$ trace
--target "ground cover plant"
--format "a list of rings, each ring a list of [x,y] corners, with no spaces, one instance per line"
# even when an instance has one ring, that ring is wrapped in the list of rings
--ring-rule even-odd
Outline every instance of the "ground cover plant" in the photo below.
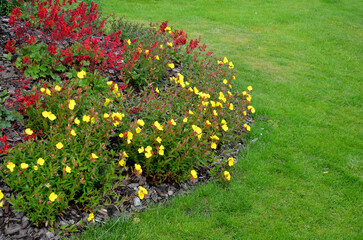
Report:
[[[73,205],[89,213],[88,221],[93,220],[95,208],[106,198],[112,200],[115,194],[113,190],[121,185],[123,180],[136,174],[143,175],[152,183],[176,183],[198,178],[199,168],[206,167],[215,178],[228,182],[234,176],[229,172],[234,163],[234,158],[224,156],[222,145],[239,143],[251,129],[247,121],[255,111],[251,103],[253,87],[249,86],[246,90],[238,92],[233,88],[236,75],[233,63],[225,57],[215,58],[198,39],[189,39],[187,34],[168,25],[167,21],[144,27],[133,25],[123,19],[99,19],[97,5],[93,1],[89,7],[83,2],[71,1],[34,0],[21,3],[20,7],[13,8],[8,22],[16,36],[7,42],[5,58],[13,61],[15,67],[25,74],[21,81],[25,90],[18,89],[15,94],[17,103],[26,125],[23,135],[23,142],[10,149],[5,135],[1,136],[3,161],[0,167],[2,180],[17,194],[5,198],[1,195],[1,203],[8,200],[16,210],[25,212],[31,221],[38,225],[56,227],[56,217]],[[141,199],[149,192],[141,186],[135,194]]]
[[[245,85],[252,84],[256,90],[253,97],[257,116],[248,138],[249,144],[239,159],[232,182],[224,189],[212,182],[198,188],[192,193],[125,219],[107,223],[102,228],[96,227],[89,230],[81,239],[360,239],[362,235],[362,163],[361,159],[362,139],[361,121],[362,117],[361,90],[362,63],[362,2],[354,0],[272,1],[246,1],[242,0],[220,1],[167,1],[119,1],[107,0],[103,10],[146,24],[152,21],[168,19],[171,24],[183,29],[195,37],[202,35],[209,47],[214,50],[217,56],[229,56],[238,70],[236,86],[242,92]]]

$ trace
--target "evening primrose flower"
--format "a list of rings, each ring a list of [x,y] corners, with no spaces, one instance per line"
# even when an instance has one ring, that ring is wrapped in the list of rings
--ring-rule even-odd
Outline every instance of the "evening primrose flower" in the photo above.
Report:
[[[214,141],[211,145],[212,150],[213,149],[216,149],[217,147],[217,145]]]
[[[143,153],[144,151],[144,147],[140,147],[138,150],[139,153]]]
[[[233,166],[234,164],[234,158],[233,157],[229,157],[228,160],[228,164],[229,166]]]
[[[217,141],[219,140],[219,137],[215,135],[214,135],[210,137],[212,140]]]
[[[61,91],[61,87],[57,85],[55,87],[56,92],[57,91]]]
[[[131,45],[131,40],[129,39],[126,41],[128,45]]]
[[[2,191],[0,189],[0,201],[3,199],[4,195]]]
[[[40,90],[43,94],[45,92],[45,88],[41,88]]]
[[[124,136],[123,132],[122,134],[121,132],[119,135],[120,138],[123,138]]]
[[[76,117],[74,121],[75,123],[75,124],[79,125],[80,124],[80,120],[77,118]]]
[[[185,118],[184,116],[183,121],[185,124],[188,120],[188,118],[186,117]]]
[[[61,149],[65,146],[60,142],[59,141],[56,145],[57,150],[58,149]]]
[[[110,86],[111,85],[113,84],[113,81],[107,81],[107,83],[106,84]]]
[[[46,94],[50,96],[51,95],[51,91],[47,88],[46,90]]]
[[[122,159],[117,163],[121,166],[124,167],[126,164],[124,159]]]
[[[91,219],[94,223],[95,222],[94,218],[94,214],[92,213],[91,212],[88,216],[87,221],[91,221]]]
[[[107,119],[109,116],[109,114],[108,113],[104,113],[103,118]]]
[[[133,133],[129,131],[127,133],[127,140],[128,144],[130,144],[132,139],[133,139]]]
[[[230,63],[228,64],[230,69],[233,69],[234,68],[234,64],[232,62],[228,62]]]
[[[218,114],[216,110],[213,110],[213,114],[214,116],[218,116]]]
[[[51,112],[44,111],[43,110],[42,115],[44,118],[48,118],[51,113]]]
[[[139,127],[136,128],[136,133],[140,133],[142,129]]]
[[[176,124],[176,123],[174,119],[172,119],[170,120],[171,124],[175,126]]]
[[[145,152],[145,156],[146,158],[150,158],[152,155],[152,153],[150,152]]]
[[[167,42],[167,44],[169,47],[173,47],[173,44],[171,42]]]
[[[210,127],[211,123],[209,120],[208,120],[206,120],[206,125],[209,125]]]
[[[141,186],[139,186],[138,195],[141,200],[145,197],[144,196],[148,194],[148,193],[147,189],[146,189]]]
[[[248,111],[249,109],[251,113],[255,113],[255,108],[251,106],[246,107],[248,108]]]
[[[166,32],[171,33],[171,28],[169,27],[167,27],[163,30]]]
[[[54,114],[50,113],[51,114],[47,117],[52,121],[53,121],[57,118],[56,117]]]
[[[234,108],[234,107],[233,103],[230,103],[229,108],[231,110],[235,109]]]
[[[25,131],[26,134],[28,135],[32,135],[33,133],[33,131],[29,128],[28,127]]]
[[[246,116],[247,114],[247,112],[245,111],[243,111],[243,115]]]
[[[195,125],[192,125],[192,130],[193,128],[194,132],[198,134],[198,135],[202,133],[202,129]]]
[[[73,110],[76,104],[75,100],[71,99],[68,106],[70,110]]]
[[[174,63],[169,63],[168,66],[169,68],[174,69],[175,67]]]
[[[223,62],[219,60],[217,60],[217,64],[219,65],[223,65]]]
[[[158,93],[160,93],[160,92],[158,88],[158,86],[155,91]]]
[[[77,135],[74,129],[72,129],[70,133],[72,136],[76,136]]]
[[[228,171],[224,171],[224,176],[226,181],[230,181],[230,179],[231,177],[229,172]]]
[[[190,110],[187,112],[191,115],[195,114]]]
[[[44,165],[45,161],[43,158],[38,158],[37,163],[37,164],[41,166]]]
[[[228,59],[225,57],[224,56],[223,63],[228,63]]]
[[[252,96],[248,94],[246,98],[247,101],[251,102]]]
[[[67,173],[71,173],[71,169],[72,170],[69,166],[66,166],[65,170]]]
[[[13,172],[16,165],[12,162],[8,162],[6,166],[10,171],[11,172]]]
[[[222,119],[221,121],[221,125],[226,125],[228,123],[224,120],[226,119]]]
[[[156,60],[160,60],[159,56],[157,54],[155,57]]]
[[[96,154],[92,153],[91,156],[93,159],[97,159],[98,157]]]
[[[137,173],[139,174],[143,173],[142,172],[141,166],[139,164],[135,164],[135,171],[139,172]]]
[[[28,168],[29,166],[29,165],[25,163],[21,163],[20,168],[24,170]]]
[[[165,149],[163,145],[162,144],[159,148],[159,153],[158,151],[159,155],[164,155],[164,149]]]
[[[197,178],[198,178],[197,172],[195,170],[191,170],[190,174],[191,174],[193,180]]]
[[[222,125],[222,129],[226,132],[227,132],[229,128],[228,127],[227,125]]]
[[[248,86],[247,89],[249,91],[253,91],[253,87],[252,86]]]
[[[160,45],[160,49],[164,49],[163,45]]]
[[[163,142],[161,141],[163,140],[159,137],[158,136],[155,140],[159,143]]]
[[[216,105],[215,101],[210,101],[212,107],[216,107]]]
[[[145,123],[144,122],[142,119],[138,119],[140,120],[137,120],[137,124],[141,126],[144,126]]]
[[[33,169],[36,171],[39,169],[38,166],[33,166]]]
[[[163,131],[163,126],[161,125],[160,124],[157,120],[156,122],[155,120],[154,125],[158,130]]]
[[[249,131],[251,130],[251,127],[249,125],[245,124],[243,125],[246,130]]]
[[[52,203],[53,202],[58,198],[58,195],[53,192],[49,195],[49,199]]]
[[[229,84],[228,83],[227,79],[223,79],[223,83],[225,84]]]
[[[84,122],[89,122],[90,120],[90,116],[86,115],[84,115],[82,119]]]
[[[77,76],[78,78],[82,79],[86,76],[86,72],[83,70],[79,72],[78,71]]]

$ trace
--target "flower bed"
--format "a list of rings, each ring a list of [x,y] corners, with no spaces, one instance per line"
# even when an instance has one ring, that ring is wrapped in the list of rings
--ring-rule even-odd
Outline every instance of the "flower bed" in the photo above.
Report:
[[[213,176],[224,181],[231,181],[229,169],[234,163],[234,159],[225,157],[222,147],[229,143],[238,143],[250,129],[245,120],[256,110],[250,105],[252,86],[240,93],[233,90],[233,81],[237,78],[233,63],[226,58],[218,59],[206,50],[206,45],[200,43],[200,39],[188,40],[188,35],[182,30],[175,30],[166,23],[152,24],[148,28],[110,17],[103,20],[98,17],[97,5],[93,3],[89,7],[82,2],[72,1],[32,0],[13,10],[9,22],[15,34],[15,38],[9,41],[5,47],[13,64],[25,74],[25,83],[33,86],[31,91],[17,91],[19,110],[26,120],[23,142],[12,148],[7,145],[7,136],[1,136],[4,163],[0,165],[2,179],[17,195],[5,199],[0,191],[0,202],[10,201],[15,209],[25,211],[30,220],[37,224],[54,226],[57,216],[73,205],[89,213],[88,221],[93,221],[95,208],[100,204],[101,199],[114,194],[114,190],[122,185],[124,180],[136,175],[142,175],[151,183],[176,183],[198,178],[198,170],[206,166]],[[140,185],[136,194],[141,200],[150,192]]]

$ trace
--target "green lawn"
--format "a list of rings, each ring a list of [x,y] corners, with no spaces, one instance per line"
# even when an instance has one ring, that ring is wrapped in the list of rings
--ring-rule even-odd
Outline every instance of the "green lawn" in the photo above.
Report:
[[[210,50],[220,57],[227,56],[239,71],[236,86],[240,91],[252,84],[255,90],[251,104],[256,108],[256,121],[249,136],[246,150],[241,153],[230,183],[227,188],[215,182],[199,186],[191,193],[168,202],[167,206],[157,206],[135,215],[128,220],[116,220],[101,227],[91,228],[82,235],[82,239],[320,239],[363,239],[363,157],[362,98],[363,2],[358,0],[309,0],[293,1],[271,0],[255,1],[239,0],[186,0],[182,1],[150,0],[129,1],[123,0],[105,0],[103,6],[106,13],[113,12],[119,16],[123,15],[132,20],[145,23],[168,20],[172,26],[183,29],[193,37],[202,35]],[[259,121],[260,116],[267,116],[269,120]],[[256,142],[249,141],[257,138]]]

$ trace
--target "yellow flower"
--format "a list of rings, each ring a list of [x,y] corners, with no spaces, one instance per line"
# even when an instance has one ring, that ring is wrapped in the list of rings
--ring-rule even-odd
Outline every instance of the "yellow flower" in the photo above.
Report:
[[[121,132],[119,135],[120,138],[123,138],[124,136],[123,132],[122,134]]]
[[[132,132],[128,131],[127,134],[127,140],[128,144],[130,144],[132,139],[133,139],[133,135]]]
[[[232,79],[234,79],[235,81],[236,78],[233,74]]]
[[[210,126],[211,124],[212,123],[208,120],[206,120],[206,124]]]
[[[50,96],[51,95],[51,91],[47,88],[46,90],[46,94]]]
[[[190,110],[187,112],[191,115],[195,114]]]
[[[25,163],[21,163],[20,168],[22,169],[26,169],[30,166],[29,165]]]
[[[229,91],[228,90],[228,95],[231,96],[233,96],[233,94]]]
[[[108,113],[104,113],[103,118],[107,119],[109,116],[109,114]]]
[[[198,176],[197,177],[197,172],[195,170],[191,170],[191,173],[190,171],[192,178],[192,179],[196,179]]]
[[[39,169],[38,166],[33,166],[33,169],[36,171]]]
[[[235,109],[234,108],[234,107],[233,103],[230,103],[229,108],[231,110]]]
[[[219,137],[215,135],[214,135],[210,137],[212,140],[217,141],[219,140]]]
[[[227,125],[222,125],[222,129],[226,132],[227,132],[229,128],[228,127]]]
[[[109,86],[113,84],[113,81],[107,81],[107,85],[109,85]]]
[[[171,124],[175,126],[176,124],[176,123],[174,119],[172,119],[170,120]]]
[[[82,119],[84,122],[89,122],[90,120],[90,116],[86,115],[84,115]]]
[[[53,121],[57,118],[56,117],[55,115],[51,113],[48,118],[52,121]]]
[[[218,114],[216,110],[213,110],[213,114],[214,116],[218,116]]]
[[[127,41],[128,45],[131,45],[131,40],[129,38]]]
[[[57,85],[55,87],[56,92],[57,91],[61,91],[61,87]]]
[[[247,114],[247,112],[245,111],[243,111],[243,115],[246,116]]]
[[[13,162],[9,162],[10,163],[7,163],[6,167],[11,171],[9,172],[13,172],[15,167],[15,164]]]
[[[80,124],[80,120],[77,118],[76,117],[74,121],[75,123],[75,124],[79,125]]]
[[[251,102],[252,96],[248,94],[246,98],[247,101]]]
[[[93,159],[97,159],[98,157],[96,154],[92,153],[91,156]]]
[[[156,122],[155,120],[154,125],[158,130],[163,131],[163,126],[161,125],[160,124],[157,120]]]
[[[226,84],[228,83],[227,79],[223,79],[223,83]]]
[[[150,152],[145,152],[145,156],[146,158],[150,158],[152,155],[152,153]]]
[[[220,107],[223,108],[223,106],[221,102],[217,102],[216,105],[216,107]]]
[[[234,161],[233,157],[229,157],[228,160],[228,164],[229,166],[233,166],[234,165]]]
[[[242,93],[243,96],[246,96],[247,94],[246,90],[245,92],[244,90]]]
[[[164,48],[163,45],[160,45],[160,49],[163,49]]]
[[[155,58],[157,60],[159,60],[160,59],[158,55],[156,55]]]
[[[139,119],[137,122],[138,125],[143,126],[144,126],[145,123],[144,122],[142,119]]]
[[[248,86],[247,89],[248,91],[252,91],[253,90],[252,86]]]
[[[245,124],[244,123],[244,128],[248,131],[252,130],[251,129],[251,127],[249,125]]]
[[[126,164],[124,159],[122,159],[117,163],[121,166],[124,167]]]
[[[141,166],[139,164],[135,164],[135,171],[139,172],[137,173],[139,174],[143,173],[142,172]]]
[[[40,90],[43,94],[45,92],[45,88],[41,88]]]
[[[255,108],[251,106],[248,106],[248,110],[252,111],[251,112],[251,113],[255,113]]]
[[[70,133],[71,133],[72,136],[76,136],[77,135],[74,129],[72,129]]]
[[[28,135],[32,135],[33,133],[33,131],[29,128],[28,127],[25,131],[26,134]]]
[[[68,106],[70,110],[73,110],[75,105],[76,105],[76,104],[75,100],[73,100],[71,99]]]
[[[215,101],[210,101],[212,107],[216,107],[216,105]]]
[[[165,32],[171,33],[171,28],[169,27],[167,27],[163,30],[165,30]]]
[[[155,140],[159,143],[163,142],[161,141],[163,140],[159,137],[158,136]]]
[[[159,148],[159,153],[158,151],[159,155],[164,155],[164,149],[165,149],[163,145],[162,144]]]
[[[144,151],[144,147],[140,147],[138,150],[139,153],[143,153]]]
[[[57,149],[62,149],[64,145],[60,142],[59,141],[56,145]]]
[[[146,152],[151,152],[152,151],[152,147],[151,146],[147,146],[145,149]]]
[[[198,134],[198,135],[202,133],[202,129],[195,125],[192,125],[192,130],[193,128],[194,132]]]
[[[148,55],[149,54],[149,50],[145,50],[145,54]]]
[[[224,56],[223,63],[228,63],[228,59],[225,57]]]
[[[136,133],[140,133],[142,129],[139,127],[136,128]]]
[[[87,221],[91,221],[91,219],[94,223],[95,222],[94,218],[94,214],[92,213],[90,213],[87,219]]]
[[[44,118],[48,118],[51,113],[51,112],[44,111],[43,110],[42,115]]]
[[[167,41],[167,44],[169,47],[173,47],[173,44],[168,42]]]
[[[139,186],[139,188],[138,195],[141,200],[145,197],[144,196],[148,194],[148,193],[147,189],[146,189],[141,186]]]
[[[217,144],[213,142],[211,145],[212,150],[213,149],[216,149],[217,148]]]
[[[226,181],[229,181],[231,177],[229,172],[228,171],[224,171],[224,176]]]
[[[226,125],[228,123],[223,119],[222,118],[221,125]]]
[[[169,68],[174,69],[175,67],[176,66],[172,63],[169,63],[168,66]]]
[[[223,65],[223,62],[218,60],[217,63],[219,65]]]
[[[58,198],[58,195],[53,192],[49,195],[49,199],[52,203],[53,202]]]
[[[3,192],[0,190],[0,200],[2,200],[4,196]]]
[[[43,158],[39,158],[37,161],[37,164],[41,166],[44,165],[45,161]]]
[[[66,166],[65,170],[67,173],[71,173],[71,169],[72,170],[69,166]]]
[[[86,76],[86,72],[82,70],[83,71],[78,72],[77,75],[78,78],[82,79]]]
[[[158,93],[159,93],[159,91],[158,86],[155,91]]]
[[[184,116],[183,121],[185,124],[188,120],[188,118],[186,117],[185,118]]]
[[[234,64],[232,62],[228,62],[230,63],[228,64],[230,69],[233,69],[234,68]]]

